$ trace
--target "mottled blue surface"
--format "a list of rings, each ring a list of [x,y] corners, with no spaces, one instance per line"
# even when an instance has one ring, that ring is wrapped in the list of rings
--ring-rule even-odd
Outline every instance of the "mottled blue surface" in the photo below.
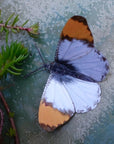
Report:
[[[41,96],[46,82],[48,77],[48,73],[44,72],[39,73],[25,80],[20,78],[14,78],[15,86],[11,88],[4,92],[7,101],[10,106],[11,110],[15,112],[15,120],[18,130],[21,142],[21,144],[83,144],[114,144],[114,139],[113,135],[114,131],[114,115],[113,111],[114,105],[114,66],[114,4],[113,0],[90,0],[92,1],[86,0],[87,1],[82,0],[78,1],[74,0],[41,0],[43,1],[34,0],[30,1],[30,0],[5,0],[0,2],[0,8],[5,19],[13,12],[20,15],[20,23],[23,23],[26,19],[30,19],[29,20],[28,26],[38,21],[40,25],[40,36],[37,44],[41,51],[47,62],[53,61],[60,33],[65,23],[71,16],[76,15],[80,15],[85,16],[87,20],[94,37],[95,45],[97,49],[99,49],[108,60],[110,65],[110,72],[106,80],[100,83],[102,91],[102,97],[101,101],[96,109],[90,112],[83,114],[77,114],[65,125],[61,128],[52,133],[48,133],[42,130],[39,125],[37,119],[37,113]],[[25,66],[25,72],[28,72],[36,68],[42,64],[35,47],[35,41],[26,34],[22,33],[18,35],[10,35],[10,39],[9,42],[13,40],[17,40],[21,41],[31,50],[34,55],[34,59]],[[0,47],[4,42],[4,37],[0,37]]]

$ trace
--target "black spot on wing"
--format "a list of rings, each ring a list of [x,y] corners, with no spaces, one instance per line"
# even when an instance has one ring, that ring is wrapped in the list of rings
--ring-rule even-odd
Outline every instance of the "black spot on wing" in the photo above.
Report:
[[[73,18],[73,20],[81,22],[85,25],[87,25],[87,22],[85,18],[81,16],[76,16],[78,15],[71,17],[72,20]]]
[[[68,39],[66,40],[72,41],[73,38],[68,36],[69,35],[65,35],[65,37],[62,32],[61,36],[61,40]]]
[[[104,56],[102,57],[103,61],[106,61],[106,58]]]
[[[83,42],[83,43],[88,45],[88,47],[94,47],[93,41],[89,42],[89,41],[85,39],[83,39],[79,40]],[[66,39],[70,41],[72,41],[74,38],[72,38],[67,35],[64,36],[62,33],[62,37],[61,40],[65,40]],[[75,38],[75,39],[76,39],[77,38]],[[59,42],[59,44],[60,44],[60,43]]]
[[[87,46],[91,48],[94,47],[93,40],[92,42],[88,42],[88,40],[84,39],[83,40],[79,40],[81,41],[85,44],[89,45]]]
[[[108,72],[109,69],[109,65],[106,63],[105,67]]]
[[[109,65],[107,59],[103,56],[99,50],[95,50],[96,53],[100,56],[101,56],[100,60],[104,63],[104,67],[105,71],[102,75],[101,77],[101,81],[105,78],[109,71]]]

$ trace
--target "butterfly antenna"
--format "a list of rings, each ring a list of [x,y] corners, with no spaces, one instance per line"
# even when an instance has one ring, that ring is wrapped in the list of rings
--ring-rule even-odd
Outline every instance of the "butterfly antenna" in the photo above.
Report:
[[[43,69],[44,68],[46,67],[44,65],[31,72],[25,75],[24,78],[27,78],[33,74]]]
[[[46,64],[42,56],[39,48],[37,48],[39,55],[45,67]]]
[[[43,69],[44,67],[44,70],[48,70],[48,68],[50,64],[46,64],[42,56],[39,48],[37,48],[39,55],[43,63],[43,66],[42,66],[31,72],[25,75],[24,78],[27,78],[33,74]],[[37,46],[36,45],[36,47],[37,47]]]

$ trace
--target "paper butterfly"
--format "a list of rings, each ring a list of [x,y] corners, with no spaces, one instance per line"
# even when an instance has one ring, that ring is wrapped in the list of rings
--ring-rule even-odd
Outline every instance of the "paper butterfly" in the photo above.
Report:
[[[50,64],[50,74],[42,96],[40,104],[39,109],[38,117],[40,126],[48,131],[52,131],[66,122],[76,113],[84,113],[94,109],[100,101],[100,97],[101,91],[99,86],[96,82],[102,81],[105,77],[109,70],[109,66],[106,59],[98,50],[94,48],[94,42],[92,34],[88,26],[87,22],[85,18],[81,16],[74,16],[70,18],[64,27],[61,34],[60,39],[56,53],[54,62]]]

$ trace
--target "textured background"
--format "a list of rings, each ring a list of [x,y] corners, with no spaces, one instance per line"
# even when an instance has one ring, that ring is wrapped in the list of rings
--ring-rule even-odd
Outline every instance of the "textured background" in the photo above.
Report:
[[[14,35],[10,35],[10,39],[9,42],[13,40],[17,40],[21,41],[31,50],[34,55],[34,59],[25,67],[26,73],[36,68],[41,65],[41,61],[38,55],[37,51],[35,47],[36,42],[47,62],[54,60],[54,56],[58,41],[60,33],[64,25],[69,18],[74,15],[80,15],[84,16],[87,20],[94,37],[95,47],[101,51],[107,58],[109,62],[110,66],[110,72],[106,80],[100,83],[102,91],[102,97],[101,101],[96,109],[90,112],[83,114],[77,114],[65,125],[61,128],[52,133],[48,133],[42,130],[39,126],[37,119],[37,113],[41,96],[46,82],[49,75],[45,72],[38,73],[35,75],[25,80],[18,78],[14,79],[15,83],[15,87],[11,88],[4,92],[6,98],[11,108],[11,110],[15,112],[15,119],[21,141],[21,144],[64,144],[62,143],[69,144],[110,144],[114,143],[114,139],[113,135],[114,131],[114,117],[113,113],[114,103],[113,105],[114,99],[114,47],[114,0],[90,0],[92,1],[86,0],[87,1],[82,0],[78,1],[74,0],[44,0],[40,1],[36,0],[3,0],[5,1],[0,0],[0,8],[2,11],[2,17],[3,15],[5,20],[9,15],[9,14],[14,12],[20,16],[20,23],[22,23],[29,18],[28,26],[38,21],[40,25],[40,36],[38,41],[31,38],[26,34],[21,33],[18,36]],[[0,46],[4,44],[3,37],[0,36]]]

